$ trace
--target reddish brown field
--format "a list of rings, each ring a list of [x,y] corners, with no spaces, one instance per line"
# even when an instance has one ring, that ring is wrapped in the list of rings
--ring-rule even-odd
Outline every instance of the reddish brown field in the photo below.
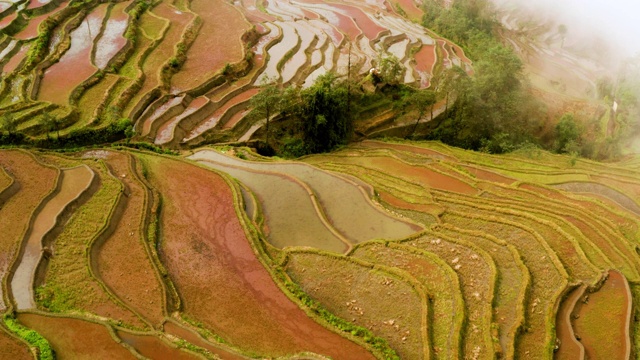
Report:
[[[4,328],[0,328],[0,350],[2,354],[3,358],[14,360],[32,360],[33,356],[30,351],[26,344],[25,344],[9,335]]]
[[[362,31],[367,38],[372,40],[378,38],[379,34],[387,29],[379,25],[374,22],[359,8],[352,6],[340,4],[332,4],[332,6],[342,11],[343,14],[347,14],[348,17],[351,17],[356,24]],[[356,40],[353,37],[352,40]]]
[[[143,157],[149,169],[150,180],[163,196],[161,255],[181,296],[185,314],[198,320],[231,344],[265,356],[281,356],[307,350],[337,358],[371,358],[370,354],[357,345],[315,323],[294,303],[283,294],[255,255],[236,214],[232,192],[227,183],[216,173],[181,162],[158,157]]]
[[[14,35],[14,38],[22,40],[32,39],[38,35],[38,28],[41,22],[50,16],[50,13],[46,13],[44,14],[30,19],[28,25],[18,33]],[[66,6],[67,2],[66,1],[61,3],[58,9],[60,9]]]
[[[397,3],[406,13],[409,19],[420,21],[421,20],[424,13],[420,8],[416,6],[416,4],[414,0],[397,0],[393,3]]]
[[[93,46],[93,41],[99,32],[103,19],[106,14],[107,4],[102,4],[95,8],[83,21],[80,26],[71,32],[71,46],[60,59],[57,63],[46,69],[42,80],[38,94],[38,99],[52,102],[65,105],[72,90],[82,82],[88,78],[97,70],[91,62],[91,53]]]
[[[588,301],[579,302],[576,311],[578,316],[574,323],[574,330],[581,338],[581,342],[585,347],[586,359],[629,359],[631,348],[629,333],[632,300],[627,282],[623,275],[616,271],[610,271],[609,276],[602,287],[595,293],[588,294]]]
[[[471,174],[477,178],[482,180],[510,185],[514,183],[516,180],[496,173],[471,166],[460,165],[465,169]]]
[[[371,157],[362,162],[363,166],[386,172],[390,174],[396,174],[403,179],[427,187],[431,187],[436,189],[471,195],[476,194],[477,190],[470,185],[450,176],[442,174],[425,167],[411,165],[390,157]]]
[[[26,44],[21,47],[21,48],[5,65],[3,68],[3,74],[8,74],[14,71],[20,63],[25,57],[27,52],[28,52],[30,45]]]
[[[224,360],[244,360],[245,358],[239,355],[234,354],[220,349],[212,345],[203,339],[198,335],[192,332],[181,327],[170,321],[169,321],[164,324],[164,329],[165,333],[173,335],[185,340],[189,342],[194,345],[201,347],[218,356]]]
[[[423,45],[419,51],[415,55],[415,59],[416,63],[415,68],[420,74],[429,75],[433,75],[433,69],[437,60],[436,55],[435,45]],[[430,83],[428,79],[426,82],[420,85],[423,87],[429,87]]]
[[[1,19],[0,20],[0,29],[2,29],[9,25],[17,16],[17,13],[13,13]]]
[[[158,338],[154,336],[137,335],[122,331],[118,331],[117,335],[127,344],[132,346],[138,353],[150,359],[159,360],[190,360],[200,359],[200,357],[169,346]]]
[[[40,164],[29,154],[19,151],[12,150],[10,151],[0,151],[0,166],[20,184],[20,191],[8,200],[0,209],[0,229],[2,229],[2,236],[0,236],[0,278],[4,279],[18,245],[29,223],[32,213],[47,194],[53,190],[58,174],[57,170]],[[5,304],[0,296],[0,308],[5,309]]]
[[[143,216],[145,215],[146,207],[145,203],[146,191],[130,170],[129,156],[123,153],[111,152],[107,163],[111,167],[113,174],[121,180],[127,189],[125,193],[129,195],[125,198],[126,204],[120,220],[114,232],[99,250],[97,259],[99,275],[102,281],[113,290],[120,299],[154,324],[160,324],[164,316],[163,301],[163,291],[143,244],[144,236]]]
[[[36,331],[46,339],[48,340],[56,354],[56,360],[79,360],[84,359],[88,360],[105,359],[135,359],[132,353],[122,346],[117,343],[110,335],[106,327],[102,325],[77,319],[51,317],[28,313],[18,314],[17,320],[27,327]]]
[[[195,41],[187,53],[187,59],[180,71],[172,79],[172,86],[177,89],[186,90],[201,84],[222,68],[227,63],[233,63],[241,60],[243,56],[243,45],[241,41],[242,34],[249,29],[250,25],[236,8],[224,0],[193,0],[190,6],[192,11],[199,15],[202,20],[203,24]]]

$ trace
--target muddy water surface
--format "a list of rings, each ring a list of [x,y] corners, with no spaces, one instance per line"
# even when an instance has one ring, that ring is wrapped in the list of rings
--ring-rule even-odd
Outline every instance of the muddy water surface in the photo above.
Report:
[[[34,272],[41,256],[43,238],[56,224],[57,218],[68,205],[85,191],[89,187],[94,177],[94,172],[84,165],[73,169],[63,170],[59,192],[52,197],[37,214],[33,223],[33,227],[26,242],[23,255],[12,279],[11,287],[18,309],[26,309],[35,307],[33,292]]]
[[[586,288],[583,286],[575,289],[563,300],[556,316],[556,335],[560,342],[558,350],[554,355],[554,359],[561,360],[580,359],[584,359],[584,348],[580,342],[578,342],[575,336],[571,322],[571,316],[576,304],[582,297]]]
[[[203,160],[201,163],[224,172],[239,180],[252,190],[260,202],[265,215],[269,241],[275,246],[281,248],[288,246],[309,246],[329,251],[341,253],[347,249],[346,244],[323,223],[316,209],[308,192],[302,185],[291,178],[282,174],[253,171],[243,168],[239,168],[219,163]]]
[[[369,199],[365,191],[357,185],[343,178],[336,176],[307,164],[295,163],[265,163],[245,161],[210,150],[203,150],[193,155],[190,159],[204,159],[243,169],[281,173],[293,177],[309,186],[319,201],[323,212],[331,224],[344,237],[355,243],[369,240],[375,238],[403,238],[419,231],[419,227],[388,215],[377,208]]]

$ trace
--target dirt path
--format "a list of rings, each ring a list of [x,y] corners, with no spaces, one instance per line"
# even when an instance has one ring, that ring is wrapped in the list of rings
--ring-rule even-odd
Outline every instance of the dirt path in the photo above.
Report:
[[[25,243],[24,252],[12,279],[11,286],[13,296],[19,309],[35,308],[33,286],[36,267],[42,255],[43,237],[56,226],[57,220],[67,206],[80,196],[83,192],[87,190],[94,178],[94,173],[86,166],[80,166],[75,168],[63,170],[60,179],[59,188],[56,194],[46,202],[33,221],[32,228]]]

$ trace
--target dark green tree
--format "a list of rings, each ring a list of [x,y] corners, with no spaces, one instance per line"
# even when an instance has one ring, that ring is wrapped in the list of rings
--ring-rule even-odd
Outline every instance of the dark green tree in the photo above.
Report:
[[[253,111],[264,117],[266,122],[265,125],[265,142],[268,147],[269,145],[269,126],[271,117],[280,111],[280,106],[282,102],[282,97],[283,93],[276,83],[271,81],[270,79],[265,79],[259,92],[251,98],[250,105],[253,109]]]
[[[13,135],[13,134],[17,129],[17,124],[15,123],[13,115],[9,113],[5,113],[2,117],[2,126],[3,130],[7,132],[8,135]]]
[[[429,109],[431,119],[429,120],[433,120],[433,106],[436,102],[436,98],[435,93],[431,90],[419,90],[413,92],[408,95],[403,99],[403,103],[404,107],[413,110],[417,111],[418,115],[415,123],[411,130],[407,135],[407,138],[411,137],[415,132],[420,122]]]
[[[560,153],[566,153],[575,151],[574,148],[578,142],[581,135],[581,132],[576,122],[572,113],[567,113],[562,116],[555,128],[556,144],[556,151]]]
[[[351,112],[348,107],[348,87],[346,83],[338,81],[335,74],[329,73],[318,78],[313,86],[301,92],[301,99],[299,113],[305,146],[308,153],[316,153],[329,151],[342,144],[346,143],[352,135],[353,129]]]

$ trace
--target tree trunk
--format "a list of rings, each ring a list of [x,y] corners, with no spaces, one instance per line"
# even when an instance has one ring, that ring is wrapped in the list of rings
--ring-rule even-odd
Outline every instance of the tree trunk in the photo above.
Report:
[[[268,147],[269,143],[269,121],[270,113],[269,109],[267,109],[266,113],[266,117],[265,136],[265,142],[267,145]]]
[[[413,136],[413,135],[417,129],[419,123],[423,115],[424,114],[420,113],[418,118],[412,130],[407,137],[407,138]]]

